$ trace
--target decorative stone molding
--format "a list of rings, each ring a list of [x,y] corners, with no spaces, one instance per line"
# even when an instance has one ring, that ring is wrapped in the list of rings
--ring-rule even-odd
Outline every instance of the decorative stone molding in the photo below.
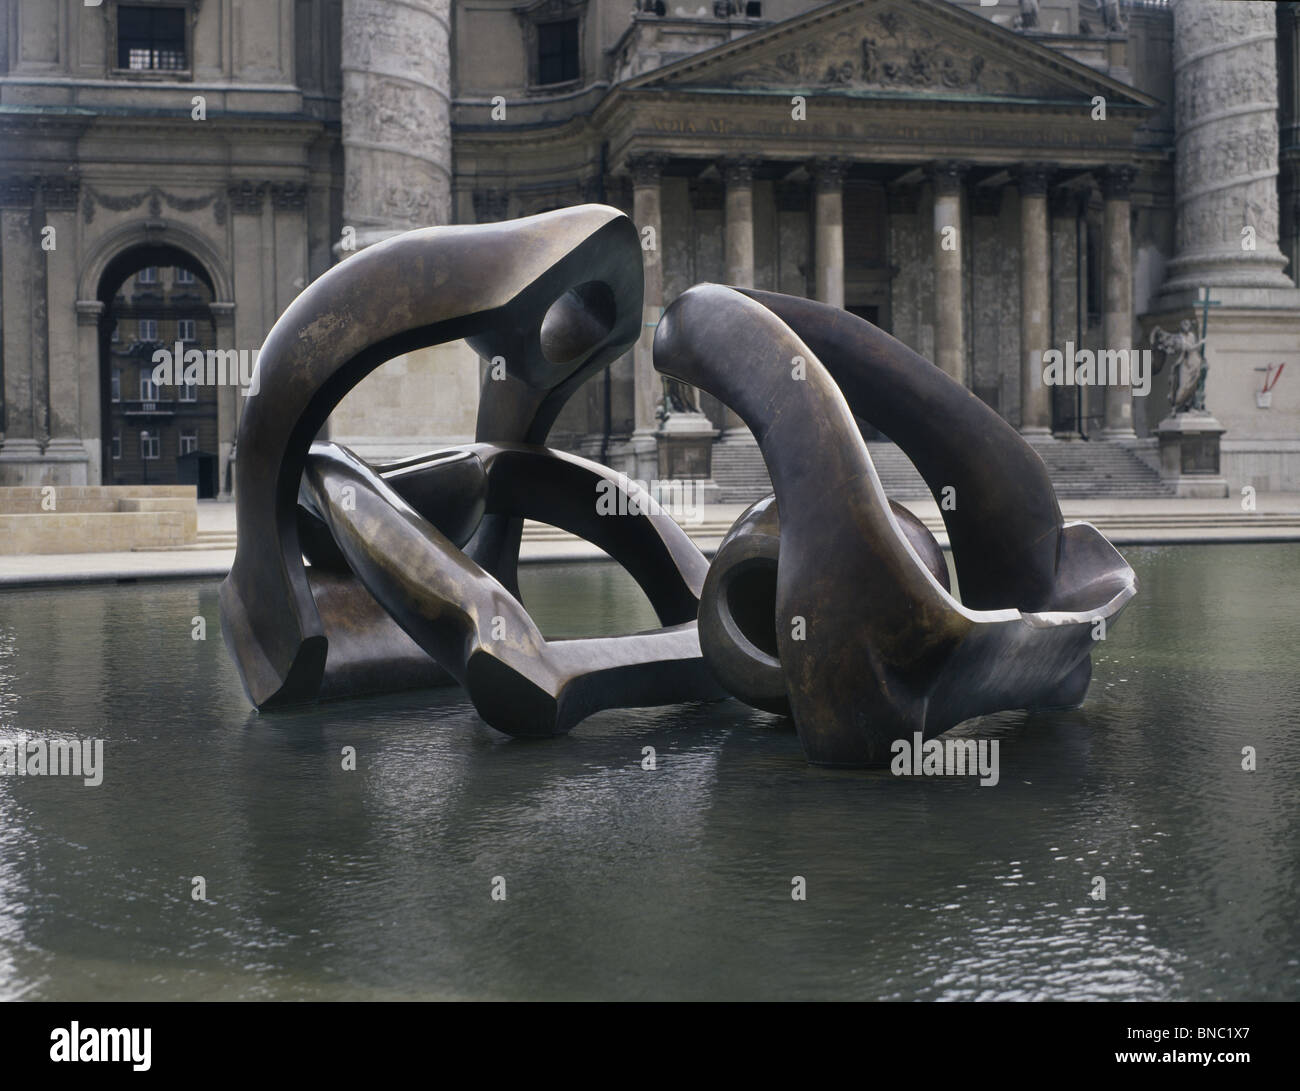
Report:
[[[97,326],[104,317],[107,309],[105,304],[99,300],[77,300],[75,305],[78,325],[83,326]]]
[[[852,26],[758,57],[744,67],[720,75],[728,85],[739,87],[823,87],[853,89],[883,89],[943,92],[962,91],[1021,96],[1051,96],[1061,92],[1066,82],[1043,71],[1032,71],[1003,60],[990,64],[981,43],[960,33],[945,34],[927,20],[893,9],[878,13],[856,11]]]
[[[718,160],[718,168],[727,186],[748,186],[753,184],[753,170],[757,161],[751,157],[741,157],[725,158]]]
[[[179,197],[169,193],[157,186],[132,194],[124,195],[104,194],[91,185],[82,185],[83,195],[81,202],[82,217],[85,223],[93,222],[97,206],[118,212],[132,211],[148,199],[149,205],[149,215],[154,219],[161,218],[163,205],[175,211],[191,213],[211,206],[215,222],[219,225],[224,225],[227,209],[224,198],[216,192],[200,197]]]
[[[289,181],[270,183],[270,190],[272,206],[276,211],[302,211],[306,206],[307,187],[305,183]]]
[[[224,328],[233,327],[235,308],[235,303],[227,301],[215,301],[208,304],[209,310],[212,320],[216,326]]]
[[[263,207],[264,199],[269,186],[267,182],[256,183],[249,180],[244,180],[227,187],[227,194],[231,207],[236,214],[261,214]]]
[[[959,194],[963,188],[963,182],[969,168],[967,164],[954,161],[944,161],[931,164],[927,171],[927,175],[933,184],[937,196],[949,196]]]
[[[654,152],[634,153],[628,160],[628,167],[635,187],[660,185],[663,168],[667,161],[667,156]]]
[[[837,190],[841,187],[849,166],[845,160],[837,157],[821,157],[812,161],[809,167],[809,171],[813,178],[818,192],[829,192]]]
[[[1046,195],[1052,169],[1049,164],[1039,163],[1027,163],[1019,166],[1015,169],[1014,174],[1020,194],[1024,196],[1042,196]]]
[[[11,175],[0,177],[0,208],[11,208],[28,209],[32,207],[39,179],[35,176],[23,176]]]
[[[1129,200],[1131,195],[1131,186],[1137,175],[1137,168],[1131,165],[1114,165],[1104,168],[1100,173],[1100,181],[1103,197],[1108,200]]]
[[[61,175],[43,176],[40,180],[40,189],[46,210],[65,211],[75,211],[78,205],[78,196],[80,185],[80,177],[75,172]]]

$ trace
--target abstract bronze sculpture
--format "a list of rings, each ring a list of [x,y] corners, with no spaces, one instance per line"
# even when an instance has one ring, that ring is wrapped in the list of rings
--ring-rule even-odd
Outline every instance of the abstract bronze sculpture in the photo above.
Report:
[[[1013,429],[943,372],[867,322],[832,307],[786,296],[702,284],[684,293],[665,312],[654,339],[656,369],[717,396],[741,415],[759,442],[776,493],[740,516],[711,566],[674,520],[654,510],[639,487],[596,463],[543,446],[561,406],[580,384],[631,347],[641,330],[643,289],[640,236],[625,214],[591,204],[500,224],[412,231],[364,250],[321,277],[297,298],[269,333],[239,433],[238,552],[220,598],[225,639],[256,707],[457,681],[488,724],[515,736],[557,735],[598,709],[736,696],[758,707],[792,714],[809,761],[862,766],[887,762],[891,740],[919,731],[930,737],[971,716],[999,709],[1078,704],[1087,690],[1094,623],[1112,619],[1137,590],[1132,570],[1092,526],[1064,524],[1043,464]],[[484,380],[475,443],[373,468],[338,445],[313,441],[331,410],[370,371],[398,353],[462,337],[482,356],[503,365]],[[552,523],[596,543],[633,574],[664,627],[621,637],[547,641],[518,600],[517,566],[523,518]],[[951,596],[943,554],[920,520],[885,498],[854,415],[894,438],[935,492],[954,489],[956,508],[944,512],[963,599]],[[611,488],[627,492],[626,515],[598,515],[597,496]]]

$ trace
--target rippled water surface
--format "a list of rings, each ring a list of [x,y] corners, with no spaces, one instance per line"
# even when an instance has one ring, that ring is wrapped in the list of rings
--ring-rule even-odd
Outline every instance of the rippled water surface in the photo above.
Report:
[[[732,702],[600,713],[560,740],[513,743],[482,725],[455,689],[351,701],[262,716],[249,709],[220,637],[216,583],[148,584],[0,593],[0,737],[102,737],[107,771],[99,788],[69,778],[0,776],[0,998],[1045,998],[1300,999],[1300,713],[1300,546],[1250,545],[1126,549],[1142,590],[1098,650],[1089,702],[1076,712],[987,716],[958,730],[1000,744],[1001,782],[810,769],[784,722]],[[641,592],[612,565],[526,568],[523,595],[551,636],[627,631],[655,624]],[[1242,771],[1242,747],[1256,747],[1258,771]],[[807,900],[791,900],[792,877],[805,878]],[[341,751],[356,747],[357,771],[343,771]],[[191,900],[193,877],[206,880],[207,901]],[[207,640],[192,640],[195,616],[206,618]],[[642,770],[646,746],[655,747],[658,769]],[[504,879],[505,901],[491,898],[495,878]]]

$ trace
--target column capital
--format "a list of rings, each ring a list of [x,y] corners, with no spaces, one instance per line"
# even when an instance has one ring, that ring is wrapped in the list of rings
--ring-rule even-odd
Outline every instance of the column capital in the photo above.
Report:
[[[837,157],[819,157],[812,160],[807,167],[815,182],[816,189],[821,192],[835,191],[841,187],[850,164],[844,159]]]
[[[105,304],[99,300],[77,300],[75,304],[78,326],[93,326],[98,325],[106,309]]]
[[[78,206],[80,183],[80,176],[75,170],[61,175],[45,175],[40,178],[40,186],[44,205],[47,210],[64,211],[75,211]]]
[[[235,303],[226,301],[215,301],[208,304],[209,309],[213,322],[218,326],[232,325],[234,320]]]
[[[753,180],[753,170],[758,161],[752,157],[746,156],[721,158],[717,162],[718,168],[728,186],[740,185],[745,186],[751,185]]]
[[[1105,167],[1100,173],[1100,183],[1103,196],[1106,200],[1128,200],[1130,196],[1131,186],[1137,175],[1137,168],[1129,164],[1113,164]]]
[[[245,179],[227,186],[227,195],[232,209],[235,213],[260,215],[263,207],[264,197],[270,185],[266,182],[256,182]]]
[[[273,208],[278,211],[300,211],[305,208],[307,192],[307,187],[305,183],[292,181],[270,183],[269,188]]]
[[[932,162],[926,170],[927,176],[933,184],[937,195],[951,196],[961,192],[964,178],[969,169],[969,164],[953,160]]]
[[[628,168],[633,180],[633,186],[656,186],[660,184],[663,169],[667,161],[667,156],[658,152],[639,152],[629,156],[627,162]]]
[[[1033,162],[1018,165],[1013,171],[1021,196],[1046,196],[1052,167],[1045,163]]]
[[[37,176],[19,175],[0,176],[0,208],[30,208],[33,203],[38,182]]]

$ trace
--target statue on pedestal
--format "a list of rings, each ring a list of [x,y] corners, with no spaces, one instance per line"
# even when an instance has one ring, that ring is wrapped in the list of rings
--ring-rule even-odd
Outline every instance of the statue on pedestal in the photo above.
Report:
[[[1170,388],[1170,404],[1174,416],[1190,411],[1205,412],[1205,379],[1208,367],[1204,354],[1205,337],[1197,338],[1192,319],[1183,319],[1178,333],[1170,333],[1157,326],[1152,330],[1151,341],[1154,347],[1165,354],[1166,361],[1172,357],[1174,364],[1173,381]],[[1155,369],[1157,373],[1163,368],[1163,363]],[[1199,349],[1199,357],[1193,356]]]

